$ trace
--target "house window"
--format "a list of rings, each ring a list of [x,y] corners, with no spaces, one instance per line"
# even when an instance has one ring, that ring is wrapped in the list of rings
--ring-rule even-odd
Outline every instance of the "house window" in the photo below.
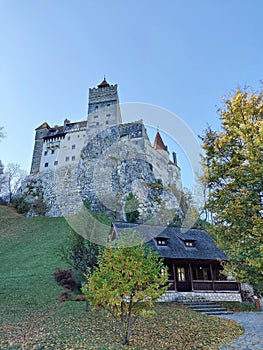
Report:
[[[98,106],[95,106],[95,110],[99,109],[98,108]]]
[[[48,167],[48,162],[47,162],[43,165],[46,167]]]
[[[70,141],[70,136],[69,137],[68,135],[67,140]]]
[[[177,270],[177,277],[179,282],[184,282],[186,281],[185,272],[185,268],[181,267],[178,267]]]
[[[112,115],[110,114],[106,114],[106,117],[110,117]]]
[[[44,154],[45,157],[48,153],[48,151],[45,151]]]
[[[97,119],[98,117],[98,115],[96,115],[95,114],[94,119]]]
[[[110,105],[110,103],[108,103],[107,106],[108,108]]]
[[[106,122],[106,125],[110,124],[109,123],[108,119]]]
[[[96,122],[97,127],[99,124],[99,122]]]
[[[167,239],[159,238],[157,238],[157,245],[162,246],[166,246],[167,244]]]
[[[75,156],[72,156],[72,161],[75,161]]]
[[[194,241],[185,241],[186,248],[187,247],[194,247]]]
[[[55,150],[51,150],[51,154],[54,154],[55,152]]]
[[[58,161],[54,161],[54,166],[57,166],[58,165]]]
[[[75,145],[74,143],[72,146],[72,150],[74,150],[76,146]]]
[[[67,156],[65,159],[66,163],[67,162],[69,161],[69,157]]]

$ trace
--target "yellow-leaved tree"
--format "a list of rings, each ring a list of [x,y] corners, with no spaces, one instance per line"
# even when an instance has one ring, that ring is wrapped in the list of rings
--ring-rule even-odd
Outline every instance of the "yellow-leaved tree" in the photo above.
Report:
[[[238,88],[233,95],[225,99],[223,108],[219,110],[222,126],[220,131],[213,131],[209,126],[202,137],[205,154],[203,161],[205,168],[209,193],[208,202],[208,208],[212,212],[213,224],[211,228],[220,246],[227,254],[235,277],[241,281],[246,281],[258,287],[262,284],[263,274],[263,144],[263,89],[257,93],[250,89],[244,89]]]
[[[120,325],[120,333],[123,344],[128,344],[131,332],[131,328],[137,318],[149,314],[149,309],[153,307],[153,301],[157,299],[164,293],[167,288],[166,284],[168,277],[167,269],[158,255],[145,247],[144,242],[135,232],[124,232],[114,243],[114,244],[103,250],[98,262],[98,266],[93,274],[87,276],[88,283],[82,290],[96,311],[100,309],[106,310]]]

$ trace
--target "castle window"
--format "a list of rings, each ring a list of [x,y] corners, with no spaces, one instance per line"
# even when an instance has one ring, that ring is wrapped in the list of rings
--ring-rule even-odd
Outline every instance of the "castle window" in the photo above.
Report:
[[[43,165],[46,167],[48,167],[48,162],[47,162]]]
[[[58,165],[58,161],[54,161],[54,166],[57,166]]]
[[[55,152],[55,150],[51,150],[51,154],[54,154]]]
[[[98,108],[98,106],[95,106],[96,111]]]
[[[68,135],[67,140],[70,141],[70,136],[69,137]]]
[[[112,115],[110,114],[106,114],[106,117],[110,117]]]
[[[108,108],[110,105],[110,103],[108,103],[107,106]]]
[[[98,127],[99,123],[99,122],[97,122],[96,124]]]
[[[106,125],[110,124],[109,123],[108,119],[106,122]]]
[[[97,119],[98,117],[98,115],[96,115],[95,114],[94,119]]]
[[[44,154],[45,157],[48,153],[48,151],[45,151]]]
[[[75,147],[75,144],[72,145],[72,150],[75,149],[76,145]]]
[[[72,161],[75,161],[75,156],[72,156]]]
[[[69,161],[69,157],[67,156],[65,159],[66,163],[67,162]]]

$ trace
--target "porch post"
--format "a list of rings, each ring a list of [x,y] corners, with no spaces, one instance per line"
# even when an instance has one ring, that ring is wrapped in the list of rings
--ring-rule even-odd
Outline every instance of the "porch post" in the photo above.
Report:
[[[212,287],[214,292],[216,292],[215,288],[214,277],[212,266],[211,262],[210,264],[210,272],[212,280]]]
[[[190,278],[191,284],[191,291],[194,291],[193,280],[192,272],[191,263],[189,263]]]
[[[173,262],[172,266],[173,270],[174,286],[175,291],[177,291],[176,278],[176,274],[175,265]]]

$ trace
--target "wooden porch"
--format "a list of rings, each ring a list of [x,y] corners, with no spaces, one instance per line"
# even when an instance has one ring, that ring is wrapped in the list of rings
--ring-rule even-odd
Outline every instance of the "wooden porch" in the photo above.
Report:
[[[169,276],[168,282],[170,285],[168,290],[179,292],[212,292],[216,293],[225,292],[240,292],[240,284],[235,281],[229,281],[224,278],[221,274],[222,268],[219,262],[215,261],[209,262],[199,262],[195,261],[190,263],[188,263],[177,261],[166,261],[166,265],[168,266]]]

